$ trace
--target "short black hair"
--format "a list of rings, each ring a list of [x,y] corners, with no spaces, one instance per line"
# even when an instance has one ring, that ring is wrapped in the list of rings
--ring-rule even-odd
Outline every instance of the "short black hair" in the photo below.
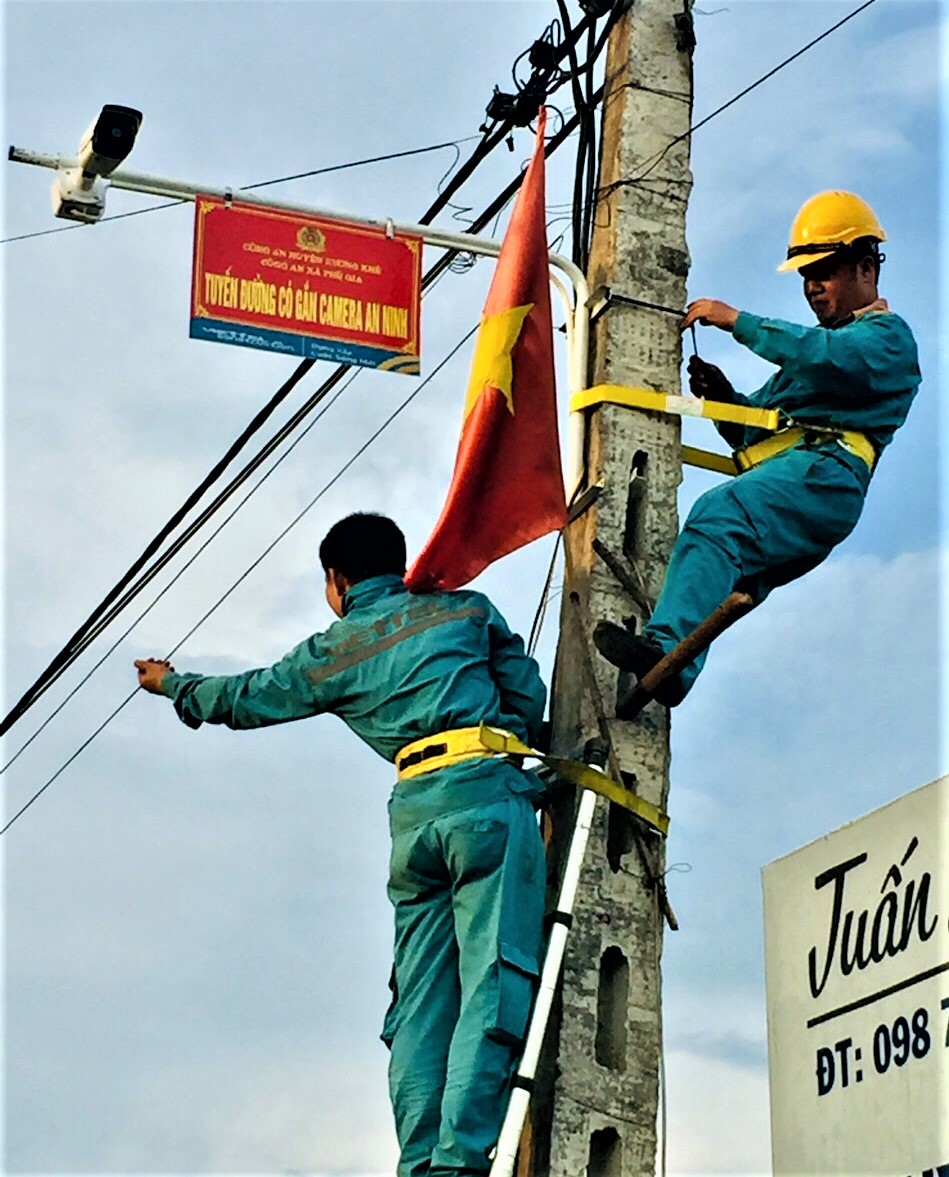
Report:
[[[319,556],[324,571],[335,570],[351,584],[376,576],[387,574],[404,575],[406,568],[406,545],[403,533],[391,519],[377,513],[354,513],[337,522],[328,532],[320,545]]]
[[[879,278],[881,265],[885,260],[885,255],[879,249],[879,241],[871,236],[857,239],[848,246],[846,256],[854,263],[858,265],[865,259],[869,259],[873,265],[877,278]]]

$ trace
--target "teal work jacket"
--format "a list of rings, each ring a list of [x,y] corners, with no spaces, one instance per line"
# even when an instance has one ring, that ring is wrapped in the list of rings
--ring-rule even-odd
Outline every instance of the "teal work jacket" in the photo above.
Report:
[[[389,762],[405,744],[447,730],[485,723],[508,729],[530,744],[538,737],[547,693],[537,666],[487,597],[474,591],[437,592],[420,596],[409,592],[398,575],[383,575],[359,582],[344,596],[344,616],[326,631],[307,638],[273,666],[226,676],[169,673],[162,681],[162,692],[173,700],[178,715],[190,728],[213,722],[237,729],[257,728],[329,712],[338,715],[360,737]]]
[[[821,326],[807,327],[740,311],[734,327],[734,339],[781,369],[756,391],[746,396],[736,392],[734,403],[782,410],[797,422],[836,426],[865,433],[880,453],[906,418],[921,379],[916,343],[908,325],[897,313],[869,313],[832,329]],[[720,428],[722,435],[736,449],[770,435],[763,430],[732,425]]]

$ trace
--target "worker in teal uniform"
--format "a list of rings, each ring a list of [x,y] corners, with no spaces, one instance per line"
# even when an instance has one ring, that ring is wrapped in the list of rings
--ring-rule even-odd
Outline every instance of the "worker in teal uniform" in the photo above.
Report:
[[[414,595],[404,587],[405,541],[396,524],[382,516],[357,513],[331,528],[320,548],[328,603],[339,619],[325,632],[310,636],[272,667],[229,676],[179,674],[164,660],[136,661],[141,687],[171,699],[180,718],[191,727],[213,722],[245,730],[329,712],[339,716],[378,753],[396,765],[399,778],[389,802],[392,849],[389,893],[395,912],[393,999],[382,1034],[390,1053],[390,1088],[401,1152],[398,1177],[455,1177],[488,1173],[539,972],[546,864],[534,808],[543,787],[537,776],[486,752],[476,737],[481,722],[508,730],[529,743],[537,738],[547,697],[537,666],[487,597],[471,590]]]
[[[916,344],[909,326],[879,297],[880,243],[887,238],[870,205],[852,193],[828,190],[804,203],[792,223],[787,258],[778,270],[800,272],[806,299],[819,322],[811,328],[738,310],[721,301],[703,298],[689,304],[681,329],[700,323],[731,332],[737,341],[779,368],[763,387],[747,396],[737,393],[721,370],[693,355],[689,364],[691,392],[709,400],[780,410],[784,427],[776,434],[729,424],[718,427],[735,452],[739,475],[703,494],[695,503],[676,542],[654,612],[639,635],[604,620],[594,630],[595,645],[610,662],[640,678],[735,590],[746,591],[759,605],[773,589],[814,569],[855,527],[879,456],[905,418],[920,381]],[[665,680],[654,693],[660,702],[672,707],[682,701],[703,667],[704,653],[677,675]]]

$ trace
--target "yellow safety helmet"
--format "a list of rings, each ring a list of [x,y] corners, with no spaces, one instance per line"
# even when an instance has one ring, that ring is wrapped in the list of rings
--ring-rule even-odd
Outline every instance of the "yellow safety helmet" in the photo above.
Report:
[[[837,190],[830,190],[815,195],[804,203],[796,215],[791,227],[786,260],[778,267],[778,271],[796,271],[862,238],[872,238],[878,241],[886,241],[886,235],[870,205],[853,193]]]

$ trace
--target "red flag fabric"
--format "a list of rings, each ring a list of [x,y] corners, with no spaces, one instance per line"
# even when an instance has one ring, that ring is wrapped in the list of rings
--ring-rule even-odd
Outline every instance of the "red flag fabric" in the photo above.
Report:
[[[442,513],[426,545],[405,576],[406,586],[415,591],[457,588],[469,582],[492,562],[539,537],[565,526],[567,516],[558,439],[545,210],[544,151],[545,111],[540,111],[535,148],[512,213],[483,312],[467,392],[464,419],[452,481]]]

